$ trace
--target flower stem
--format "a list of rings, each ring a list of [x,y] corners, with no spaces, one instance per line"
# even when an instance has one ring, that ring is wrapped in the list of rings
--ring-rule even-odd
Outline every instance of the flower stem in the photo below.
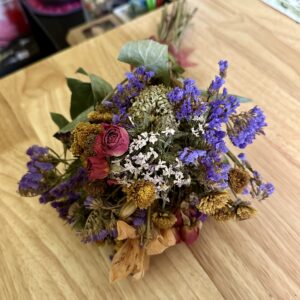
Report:
[[[149,206],[147,210],[147,216],[146,231],[146,238],[148,241],[151,237],[151,206]]]

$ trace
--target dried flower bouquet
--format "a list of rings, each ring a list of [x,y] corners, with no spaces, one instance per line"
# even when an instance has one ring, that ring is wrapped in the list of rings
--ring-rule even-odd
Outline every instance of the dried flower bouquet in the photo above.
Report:
[[[246,112],[237,112],[238,106],[249,99],[229,94],[224,86],[228,63],[224,60],[219,61],[219,72],[206,90],[200,90],[192,79],[182,78],[174,68],[174,62],[168,54],[168,46],[151,40],[128,42],[121,50],[119,60],[134,66],[133,71],[126,73],[125,79],[115,88],[99,77],[79,68],[78,72],[88,77],[89,83],[69,78],[68,85],[72,93],[70,114],[71,122],[60,114],[52,113],[52,118],[60,129],[54,136],[63,143],[64,152],[60,155],[48,147],[32,146],[26,151],[30,159],[27,165],[28,170],[19,183],[19,193],[23,196],[38,196],[41,204],[49,203],[67,223],[71,225],[85,243],[111,244],[113,251],[110,280],[114,281],[131,275],[136,279],[142,278],[149,265],[150,256],[159,254],[179,242],[191,244],[198,238],[200,229],[207,216],[219,221],[235,220],[240,222],[255,215],[255,210],[251,205],[251,199],[263,200],[274,192],[273,184],[263,182],[259,173],[251,166],[244,153],[235,156],[225,141],[226,136],[232,147],[243,149],[252,143],[258,135],[262,134],[266,123],[263,111],[256,106]]]

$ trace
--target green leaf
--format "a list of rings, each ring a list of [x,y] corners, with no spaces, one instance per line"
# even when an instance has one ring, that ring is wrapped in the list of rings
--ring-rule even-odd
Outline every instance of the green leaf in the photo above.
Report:
[[[106,81],[100,77],[96,75],[86,72],[83,68],[79,68],[77,71],[77,73],[78,73],[88,76],[90,80],[93,94],[95,103],[94,104],[102,100],[113,90],[112,86]]]
[[[67,82],[68,86],[72,93],[71,98],[70,114],[72,119],[75,119],[80,113],[94,104],[94,98],[92,90],[91,85],[90,83],[83,82],[77,79],[71,78],[67,78]]]
[[[246,103],[254,101],[252,99],[240,96],[231,94],[228,94],[228,96],[232,96],[236,97],[239,102],[242,103]],[[207,96],[208,94],[206,90],[200,90],[202,95]]]
[[[66,126],[69,122],[64,116],[58,113],[50,112],[51,118],[53,121],[59,128],[60,129]]]
[[[229,94],[231,95],[228,96],[233,96],[237,98],[237,100],[241,103],[246,103],[254,101],[253,100],[249,98],[244,97],[236,95]]]
[[[70,112],[72,119],[76,118],[81,112],[93,105],[95,106],[97,102],[99,102],[112,91],[112,86],[107,82],[101,78],[93,74],[86,72],[83,68],[79,68],[76,72],[88,76],[90,80],[90,83],[81,81],[77,79],[71,78],[67,78],[67,83],[70,90],[72,94],[71,99],[71,103]]]
[[[169,77],[168,54],[168,47],[152,40],[140,40],[138,41],[132,41],[125,44],[122,48],[119,55],[118,59],[123,62],[127,63],[136,67],[141,66],[145,66],[149,70],[155,71],[156,76],[162,78],[166,84],[169,82]]]
[[[93,106],[90,107],[79,114],[73,121],[69,123],[58,131],[59,135],[61,133],[67,133],[73,131],[75,127],[76,127],[78,123],[83,122],[89,121],[88,120],[88,114],[94,110]]]

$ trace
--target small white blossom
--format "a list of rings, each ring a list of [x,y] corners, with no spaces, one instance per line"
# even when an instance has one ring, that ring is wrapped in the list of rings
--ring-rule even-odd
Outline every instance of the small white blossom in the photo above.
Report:
[[[175,130],[171,128],[168,128],[165,130],[161,132],[167,136],[171,136],[175,134]]]

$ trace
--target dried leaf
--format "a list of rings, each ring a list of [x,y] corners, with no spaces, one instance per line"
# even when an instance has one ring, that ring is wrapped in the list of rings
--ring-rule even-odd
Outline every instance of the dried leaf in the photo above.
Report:
[[[149,255],[156,255],[161,253],[167,249],[168,248],[176,244],[176,239],[172,229],[169,229],[165,230],[161,230],[161,232],[157,235],[155,239],[149,242],[146,247],[147,253]]]
[[[138,239],[127,239],[127,240],[115,255],[114,255],[110,271],[110,282],[114,282],[121,279],[127,278],[133,271],[135,267],[135,259],[139,256],[140,248]]]
[[[146,254],[146,252],[145,248],[141,248],[138,257],[136,257],[135,266],[134,270],[133,271],[133,277],[135,280],[139,280],[143,278],[146,272],[149,268],[150,261],[150,257]]]
[[[117,239],[120,240],[129,239],[133,239],[137,238],[137,236],[136,229],[133,227],[127,224],[126,222],[120,220],[118,221],[117,222],[117,229],[118,235]]]

